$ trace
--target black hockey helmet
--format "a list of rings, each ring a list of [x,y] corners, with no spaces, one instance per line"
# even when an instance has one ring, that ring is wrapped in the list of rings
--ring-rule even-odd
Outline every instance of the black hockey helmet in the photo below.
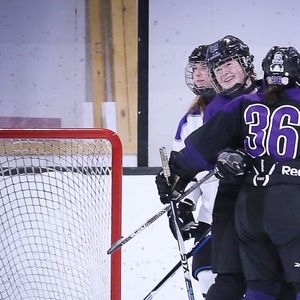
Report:
[[[249,78],[253,84],[256,77],[254,70],[254,66],[253,62],[254,56],[250,54],[249,47],[242,41],[238,38],[231,35],[227,35],[216,42],[208,46],[207,54],[206,58],[212,80],[215,88],[218,93],[225,95],[229,95],[234,96],[240,94],[245,88],[245,86],[238,84],[228,90],[224,90],[219,84],[215,77],[214,70],[216,68],[220,65],[230,60],[237,60],[244,70],[246,76],[246,80]]]
[[[212,85],[201,86],[197,86],[195,83],[194,77],[193,75],[196,68],[198,64],[202,65],[203,68],[207,68],[206,57],[207,47],[209,46],[205,45],[200,45],[194,49],[188,59],[188,63],[185,69],[185,81],[188,87],[197,95],[208,98],[212,98],[215,96],[215,92],[212,86]]]
[[[283,47],[275,46],[271,48],[262,62],[262,68],[264,72],[264,78],[267,85],[283,86],[290,87],[296,86],[300,86],[300,55],[298,51],[293,47]]]
[[[194,63],[205,62],[206,60],[206,54],[208,46],[209,45],[201,45],[197,47],[192,51],[192,52],[188,59],[189,63],[191,63],[196,62]]]

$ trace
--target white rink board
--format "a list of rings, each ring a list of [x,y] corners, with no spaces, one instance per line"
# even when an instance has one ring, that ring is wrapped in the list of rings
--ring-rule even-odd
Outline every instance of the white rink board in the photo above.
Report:
[[[122,247],[122,300],[142,300],[177,263],[180,260],[177,243],[170,232],[166,213]],[[122,233],[126,237],[156,213],[163,207],[159,200],[154,180],[155,176],[149,175],[129,175],[123,177],[123,226]],[[188,300],[182,268],[180,268],[173,277],[170,278],[154,297],[154,300]],[[201,300],[200,292],[198,288],[197,281],[193,280],[193,286],[196,300]],[[192,246],[191,241],[185,242],[187,252]]]

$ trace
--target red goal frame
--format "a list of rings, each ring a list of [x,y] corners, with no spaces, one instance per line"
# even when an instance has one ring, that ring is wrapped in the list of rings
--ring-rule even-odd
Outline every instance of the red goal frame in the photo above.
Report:
[[[123,159],[122,161],[123,153],[122,144],[120,139],[116,133],[108,129],[91,129],[70,128],[66,129],[0,129],[0,139],[26,138],[39,139],[60,139],[58,138],[67,139],[106,139],[111,143],[112,149],[112,213],[111,226],[112,230],[111,239],[111,244],[120,239],[121,237],[122,211],[122,191]],[[111,254],[111,300],[121,300],[121,249]]]

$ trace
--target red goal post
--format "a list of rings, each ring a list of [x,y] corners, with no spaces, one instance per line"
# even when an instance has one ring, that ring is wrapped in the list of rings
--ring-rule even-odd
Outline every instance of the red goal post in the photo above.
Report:
[[[109,256],[106,252],[110,245],[121,237],[122,151],[121,142],[117,134],[107,129],[0,129],[0,188],[2,204],[0,208],[0,223],[1,228],[0,253],[1,260],[0,267],[0,299],[14,299],[23,295],[27,299],[78,299],[121,300],[121,250]]]

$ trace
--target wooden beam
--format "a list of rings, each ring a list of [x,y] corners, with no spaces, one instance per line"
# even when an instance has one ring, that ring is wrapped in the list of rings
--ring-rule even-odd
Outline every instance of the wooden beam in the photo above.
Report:
[[[114,93],[117,111],[117,123],[118,133],[122,141],[124,153],[131,154],[137,154],[137,0],[111,0],[111,15],[112,37],[113,61],[113,71]]]
[[[105,81],[105,67],[104,46],[103,23],[103,13],[101,10],[100,0],[88,0],[88,12],[90,44],[91,52],[91,59],[92,81],[92,95],[93,101],[94,123],[94,127],[103,127],[102,104],[106,100]]]

